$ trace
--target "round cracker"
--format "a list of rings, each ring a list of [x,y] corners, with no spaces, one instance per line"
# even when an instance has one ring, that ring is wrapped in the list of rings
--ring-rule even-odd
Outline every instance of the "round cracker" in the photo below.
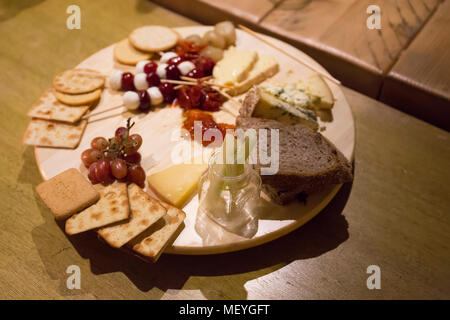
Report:
[[[97,100],[101,97],[102,90],[101,89],[97,89],[97,90],[90,92],[82,94],[75,94],[77,95],[63,93],[55,90],[54,95],[58,101],[65,104],[73,106],[77,106],[89,104]]]
[[[63,93],[74,94],[78,94],[90,92],[100,88],[104,85],[105,81],[104,76],[100,73],[94,70],[88,69],[72,69],[63,72],[57,75],[53,80],[53,87],[58,91]]]
[[[152,55],[151,53],[139,51],[130,44],[128,37],[116,43],[114,47],[114,58],[120,63],[128,65],[136,65],[139,61],[146,60],[150,59]]]
[[[129,40],[132,45],[138,49],[142,51],[149,52],[157,52],[167,50],[175,46],[179,39],[178,34],[170,28],[162,26],[144,26],[134,30],[129,36]]]

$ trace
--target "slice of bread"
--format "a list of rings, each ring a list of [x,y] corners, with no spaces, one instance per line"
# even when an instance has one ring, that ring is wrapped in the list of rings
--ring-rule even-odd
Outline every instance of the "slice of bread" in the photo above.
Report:
[[[262,181],[269,196],[276,202],[284,204],[294,199],[300,193],[309,193],[320,190],[324,185],[345,183],[352,180],[352,165],[335,146],[319,133],[302,124],[289,125],[273,120],[251,117],[252,111],[258,100],[258,92],[254,87],[245,98],[236,122],[237,128],[246,129],[278,129],[279,135],[279,169],[276,175],[261,175]],[[271,134],[270,130],[267,134],[268,146],[257,146],[271,151]],[[255,167],[259,170],[265,166],[258,162]]]

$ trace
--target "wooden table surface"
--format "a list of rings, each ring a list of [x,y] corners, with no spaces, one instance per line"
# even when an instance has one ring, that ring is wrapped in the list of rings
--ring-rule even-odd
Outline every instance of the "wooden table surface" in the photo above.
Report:
[[[148,264],[94,240],[91,233],[68,239],[55,222],[52,215],[37,196],[34,189],[41,181],[34,157],[33,148],[22,146],[20,142],[28,121],[26,111],[49,85],[54,74],[71,67],[100,49],[126,36],[133,28],[148,23],[177,27],[196,23],[146,1],[77,1],[81,8],[82,19],[81,30],[67,30],[65,9],[72,1],[41,1],[11,2],[0,10],[0,31],[2,38],[0,49],[0,89],[2,105],[0,109],[0,141],[3,151],[0,158],[0,298],[67,299],[104,299],[108,298],[163,299],[190,298],[197,299],[363,299],[414,298],[437,299],[450,298],[450,214],[450,171],[450,134],[349,89],[343,89],[354,113],[356,128],[355,178],[353,184],[345,186],[323,212],[303,227],[282,238],[262,246],[240,252],[211,256],[185,256],[163,255],[157,264]],[[66,270],[69,265],[78,265],[81,270],[81,290],[66,289]],[[381,290],[368,290],[366,267],[377,264],[381,270]]]

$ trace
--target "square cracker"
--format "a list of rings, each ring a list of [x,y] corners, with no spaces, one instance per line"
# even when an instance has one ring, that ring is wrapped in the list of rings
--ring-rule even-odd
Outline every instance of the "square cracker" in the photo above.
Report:
[[[119,248],[144,231],[165,215],[167,211],[157,200],[153,198],[134,183],[133,183],[128,186],[128,193],[131,212],[129,220],[124,223],[100,229],[98,232],[101,237],[113,247]]]
[[[73,214],[82,210],[91,205],[99,200],[100,195],[94,188],[91,183],[87,181],[77,169],[72,168],[65,171],[48,180],[43,182],[36,187],[36,191],[43,201],[52,212],[58,220],[67,218]]]
[[[83,115],[89,110],[89,106],[83,106],[73,107],[62,103],[57,100],[54,94],[52,89],[48,89],[32,107],[27,114],[30,117],[40,119],[61,121],[70,123],[74,123],[80,120]]]
[[[129,216],[129,204],[127,192],[127,184],[116,181],[112,184],[105,186],[97,185],[100,193],[100,199],[96,204],[91,206],[79,213],[74,215],[66,221],[65,228],[66,233],[70,235],[101,227],[127,219]]]
[[[46,147],[69,148],[76,148],[80,141],[85,128],[87,124],[87,120],[83,120],[75,124],[71,124],[53,121],[38,119],[32,119],[29,124],[23,138],[23,144]]]
[[[161,205],[167,209],[167,214],[163,217],[164,221],[163,225],[139,242],[133,245],[132,250],[145,257],[151,258],[155,262],[157,261],[164,250],[172,241],[187,215],[181,210],[166,203],[160,201]]]

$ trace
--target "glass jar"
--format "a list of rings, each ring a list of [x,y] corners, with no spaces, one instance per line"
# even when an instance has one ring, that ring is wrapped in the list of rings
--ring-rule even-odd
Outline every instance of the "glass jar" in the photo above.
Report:
[[[261,179],[258,173],[254,169],[252,165],[244,163],[242,173],[236,176],[224,176],[224,164],[217,160],[222,158],[222,151],[216,151],[211,157],[209,161],[209,168],[201,177],[198,184],[199,206],[199,214],[205,214],[212,220],[230,232],[235,233],[248,238],[253,236],[256,232],[257,226],[257,220],[254,214],[258,205],[260,199],[261,185]]]

